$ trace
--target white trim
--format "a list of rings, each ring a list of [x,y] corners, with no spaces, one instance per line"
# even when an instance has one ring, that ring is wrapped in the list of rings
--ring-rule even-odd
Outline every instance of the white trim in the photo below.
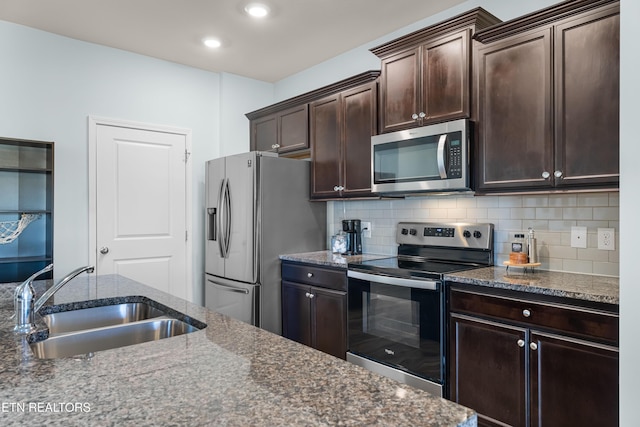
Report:
[[[88,211],[89,237],[89,265],[97,265],[97,227],[96,220],[97,192],[96,188],[97,182],[97,125],[103,125],[177,134],[185,136],[185,147],[188,152],[192,154],[192,133],[191,129],[108,118],[89,115],[88,120],[88,161],[89,207]],[[193,245],[195,241],[193,234],[192,214],[193,194],[193,180],[191,155],[185,165],[185,225],[188,238],[186,243],[185,274],[185,283],[189,285],[187,289],[187,299],[192,302],[194,297],[193,266]]]

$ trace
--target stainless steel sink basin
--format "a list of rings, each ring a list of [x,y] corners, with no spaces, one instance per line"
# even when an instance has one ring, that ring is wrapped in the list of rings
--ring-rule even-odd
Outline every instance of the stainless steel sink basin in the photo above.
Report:
[[[166,314],[164,311],[143,302],[133,302],[102,306],[83,309],[66,311],[44,315],[42,317],[49,329],[49,336],[70,332],[129,323],[161,316]]]
[[[31,344],[31,349],[36,357],[45,359],[84,355],[99,351],[117,348],[176,336],[197,331],[198,328],[176,319],[165,317],[159,317],[154,319],[141,320],[129,323],[68,332],[57,335],[50,335],[48,339]]]
[[[77,309],[74,303],[52,307],[47,307],[42,310],[42,318],[48,329],[48,338],[29,344],[36,358],[56,358],[91,354],[95,352],[178,336],[204,329],[207,325],[145,297],[132,296],[120,303],[114,303],[110,299],[87,301],[94,307]]]

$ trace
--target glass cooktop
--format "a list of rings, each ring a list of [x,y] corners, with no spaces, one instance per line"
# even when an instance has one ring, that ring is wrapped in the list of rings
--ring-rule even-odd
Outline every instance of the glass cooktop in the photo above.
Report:
[[[436,260],[422,260],[406,259],[395,257],[363,261],[361,262],[348,264],[348,269],[352,270],[397,277],[409,278],[413,277],[432,278],[440,278],[445,274],[479,268],[479,266],[459,263]]]

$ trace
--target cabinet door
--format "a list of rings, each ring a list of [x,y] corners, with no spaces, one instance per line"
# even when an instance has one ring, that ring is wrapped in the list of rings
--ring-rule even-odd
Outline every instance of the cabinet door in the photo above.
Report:
[[[367,194],[371,192],[371,136],[376,134],[377,95],[376,84],[372,83],[343,93],[341,99],[342,124],[342,168],[343,184],[345,188],[344,196]]]
[[[527,333],[525,329],[466,316],[450,314],[449,369],[450,399],[455,402],[474,409],[479,413],[479,425],[503,425],[526,426],[526,357],[525,344],[527,340]]]
[[[310,294],[310,287],[290,282],[282,281],[282,336],[309,346],[313,346],[311,330],[311,303],[308,294]]]
[[[469,51],[470,29],[458,33],[423,46],[422,55],[423,59],[422,76],[423,80],[422,89],[422,110],[426,115],[422,123],[436,122],[450,119],[468,117],[470,112],[469,100],[470,96],[469,76],[470,72],[470,55]]]
[[[311,317],[314,348],[337,357],[344,359],[346,358],[347,345],[346,318],[347,313],[346,296],[346,292],[341,292],[320,288],[314,288],[310,291],[313,296],[312,301],[312,313]]]
[[[556,26],[555,34],[556,94],[556,168],[563,175],[556,179],[556,186],[617,185],[619,180],[619,10],[617,6],[564,22]]]
[[[279,128],[278,145],[279,143],[278,152],[283,153],[309,148],[308,121],[308,104],[301,105],[278,113]]]
[[[531,426],[618,426],[619,380],[619,354],[616,348],[563,337],[532,332],[531,339],[535,349],[530,349],[531,359],[530,367],[531,389]]]
[[[274,145],[277,144],[277,119],[276,115],[270,115],[265,117],[253,120],[251,123],[251,151],[274,151]]]
[[[310,104],[310,130],[312,145],[312,175],[311,179],[312,191],[312,197],[336,197],[340,195],[339,191],[334,188],[341,184],[340,168],[341,154],[340,115],[340,97],[338,94]]]
[[[478,89],[479,93],[479,133],[477,190],[482,191],[496,191],[512,189],[539,189],[551,187],[553,172],[553,142],[551,62],[551,28],[542,30],[492,43],[478,49],[479,55]]]
[[[380,105],[381,111],[380,117],[381,121],[380,129],[382,133],[415,127],[419,124],[411,116],[419,113],[420,79],[419,69],[420,65],[419,55],[420,49],[416,48],[390,57],[381,61],[381,101]]]

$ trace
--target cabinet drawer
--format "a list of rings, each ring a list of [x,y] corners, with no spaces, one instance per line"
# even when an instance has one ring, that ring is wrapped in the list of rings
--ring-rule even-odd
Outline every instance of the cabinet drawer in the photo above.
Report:
[[[312,266],[306,264],[288,263],[282,263],[282,279],[285,280],[338,290],[346,291],[347,287],[347,281],[346,270],[325,268]]]
[[[603,341],[611,344],[618,345],[619,318],[618,314],[570,305],[552,304],[507,297],[490,295],[463,290],[451,289],[450,296],[450,311],[515,322],[531,327],[536,327],[563,332],[578,337]]]

